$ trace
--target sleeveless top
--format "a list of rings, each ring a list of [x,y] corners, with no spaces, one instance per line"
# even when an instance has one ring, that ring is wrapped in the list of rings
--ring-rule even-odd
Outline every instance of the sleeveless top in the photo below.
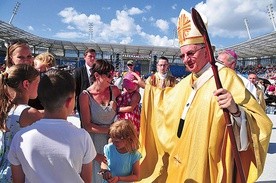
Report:
[[[101,126],[109,127],[114,121],[116,115],[116,111],[109,105],[105,106],[98,104],[90,93],[89,91],[85,90],[83,91],[89,96],[89,100],[90,112],[92,118],[90,122],[98,125]],[[103,154],[103,149],[104,147],[108,142],[109,137],[108,134],[102,134],[91,132],[89,132],[90,135],[92,139],[97,153]],[[103,181],[102,177],[97,174],[101,169],[99,164],[95,161],[93,161],[93,169],[92,182],[101,182]],[[111,88],[112,87],[109,87],[110,93],[110,101],[115,101]]]
[[[12,182],[11,175],[11,166],[8,160],[8,154],[12,140],[14,136],[20,129],[20,127],[19,120],[22,113],[26,108],[30,108],[30,106],[26,104],[21,104],[13,108],[12,108],[8,115],[6,122],[6,125],[9,130],[8,132],[4,132],[0,130],[0,183],[8,183]]]
[[[92,122],[95,124],[103,126],[110,125],[114,120],[115,114],[116,116],[116,112],[117,111],[113,110],[112,106],[109,105],[105,106],[97,103],[93,97],[88,90],[84,90],[85,93],[88,94],[89,98],[89,102],[90,110],[92,118]],[[110,102],[111,101],[115,101],[111,88],[109,86],[110,94],[110,99],[109,104]]]

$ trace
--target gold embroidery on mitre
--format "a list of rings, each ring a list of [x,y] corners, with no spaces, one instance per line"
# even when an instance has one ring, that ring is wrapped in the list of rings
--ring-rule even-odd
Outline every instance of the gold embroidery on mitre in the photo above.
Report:
[[[181,14],[179,17],[178,21],[178,25],[177,29],[178,33],[178,37],[180,45],[183,45],[191,30],[191,22],[190,18],[185,15],[187,14]]]
[[[180,47],[185,45],[196,44],[204,43],[204,39],[203,37],[197,29],[192,19],[191,14],[183,9],[182,9],[179,16],[178,21],[177,27],[179,44],[180,44]],[[202,17],[205,25],[207,25],[207,20],[204,16]]]

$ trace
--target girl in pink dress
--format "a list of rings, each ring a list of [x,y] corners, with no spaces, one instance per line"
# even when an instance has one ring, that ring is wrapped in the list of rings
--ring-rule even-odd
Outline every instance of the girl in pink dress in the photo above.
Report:
[[[140,114],[141,112],[139,104],[141,99],[141,96],[138,89],[138,85],[131,80],[130,81],[130,77],[125,77],[123,81],[123,93],[117,99],[118,107],[117,112],[118,110],[118,114],[117,118],[120,119],[129,119],[135,126],[138,133],[139,133],[140,127]]]

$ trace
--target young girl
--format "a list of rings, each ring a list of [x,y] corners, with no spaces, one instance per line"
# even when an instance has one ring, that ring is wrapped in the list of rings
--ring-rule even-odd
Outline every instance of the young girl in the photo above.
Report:
[[[43,73],[45,72],[52,67],[56,65],[56,60],[55,58],[51,53],[45,52],[46,53],[42,53],[38,55],[34,58],[34,66],[39,72]]]
[[[128,78],[124,78],[123,83],[123,87],[124,91],[123,91],[122,95],[117,98],[118,107],[117,111],[118,111],[117,119],[129,119],[135,126],[138,133],[139,135],[140,125],[140,113],[141,113],[139,104],[141,99],[141,96],[138,90],[138,85],[135,83],[134,83],[132,79]]]
[[[35,68],[29,65],[25,64],[12,65],[6,72],[0,74],[0,135],[0,183],[4,182],[7,183],[12,181],[10,164],[7,158],[8,153],[12,139],[16,132],[20,130],[20,128],[29,125],[38,120],[42,118],[42,114],[35,109],[27,105],[29,99],[37,97],[37,93],[38,85],[40,80],[39,73]]]
[[[112,142],[104,146],[104,153],[108,160],[108,164],[102,163],[101,168],[102,168],[101,172],[105,181],[103,182],[109,182],[113,183],[120,182],[134,182],[139,180],[140,172],[140,165],[139,161],[142,155],[137,151],[139,147],[139,142],[137,134],[134,125],[128,120],[119,120],[112,124],[110,128],[109,134],[111,138]]]
[[[56,60],[54,56],[50,53],[46,52],[44,53],[42,53],[36,56],[34,60],[34,68],[38,70],[40,72],[41,76],[52,67],[56,65]],[[38,97],[34,99],[30,99],[28,103],[31,107],[36,108],[38,110],[43,110],[44,108],[41,103]]]

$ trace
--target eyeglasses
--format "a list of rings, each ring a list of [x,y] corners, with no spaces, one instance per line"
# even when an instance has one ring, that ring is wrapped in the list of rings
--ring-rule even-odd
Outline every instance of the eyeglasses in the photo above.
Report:
[[[190,57],[189,58],[194,56],[198,51],[206,47],[204,46],[200,47],[200,48],[196,50],[192,50],[188,51],[185,55],[184,53],[179,56],[183,61],[186,57]]]
[[[127,66],[134,66],[131,64],[127,64]]]

